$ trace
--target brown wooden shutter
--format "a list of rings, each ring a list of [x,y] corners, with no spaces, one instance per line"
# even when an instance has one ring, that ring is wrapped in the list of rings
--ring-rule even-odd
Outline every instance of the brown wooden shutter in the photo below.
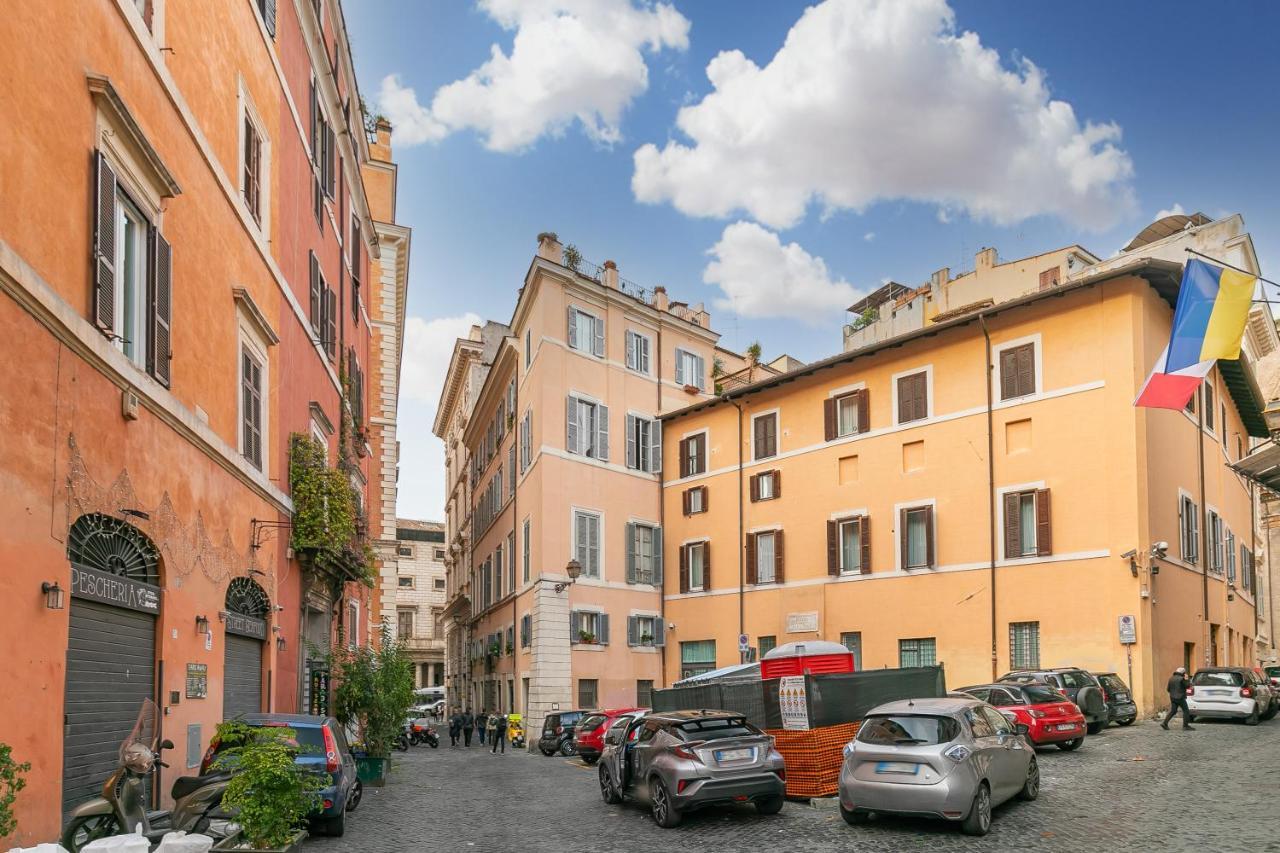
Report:
[[[151,336],[148,351],[148,368],[152,375],[165,387],[170,387],[172,350],[171,339],[172,299],[172,255],[171,246],[157,230],[153,230],[150,294]]]
[[[697,473],[704,473],[708,468],[708,463],[706,433],[702,433],[692,439],[696,443],[697,451],[697,456],[700,468]]]
[[[824,430],[825,440],[830,441],[837,437],[837,423],[836,404],[837,402],[835,398],[827,398],[823,403]]]
[[[94,259],[93,286],[93,322],[108,335],[114,334],[115,292],[116,221],[116,175],[100,151],[95,153],[95,185],[94,234],[92,252]]]
[[[1004,546],[1006,559],[1013,559],[1022,556],[1021,549],[1021,521],[1019,508],[1020,498],[1019,493],[1005,493],[1004,498]]]
[[[859,433],[866,433],[869,429],[869,393],[868,389],[864,388],[855,392],[857,396],[858,414],[858,429]]]
[[[758,479],[760,475],[751,475],[749,478],[750,502],[757,502],[759,499],[759,490]]]
[[[1017,380],[1020,394],[1031,394],[1036,391],[1034,373],[1034,345],[1029,343],[1017,348]]]
[[[681,545],[679,549],[679,588],[681,593],[685,593],[689,592],[688,545]]]
[[[1000,352],[1000,370],[1001,382],[1000,395],[1002,400],[1007,400],[1017,395],[1016,384],[1016,350],[1007,349]]]
[[[828,574],[834,576],[840,574],[840,542],[839,521],[827,521],[827,546]]]
[[[689,445],[690,439],[682,439],[679,443],[679,454],[680,458],[679,467],[681,477],[686,477],[690,475],[689,454]]]
[[[748,534],[746,538],[746,553],[745,582],[748,584],[755,584],[757,576],[756,563],[756,534]]]
[[[775,583],[782,584],[785,582],[785,557],[784,534],[782,530],[777,530],[774,535],[775,580]]]
[[[709,492],[706,486],[698,487],[701,493],[701,511],[706,513],[709,509]]]
[[[926,565],[931,568],[935,565],[934,517],[934,510],[933,506],[925,506],[926,557]]]
[[[770,475],[773,479],[773,498],[781,498],[781,474],[780,470],[774,470]]]
[[[1048,488],[1036,490],[1037,545],[1037,556],[1048,556],[1052,554],[1051,509],[1050,498],[1050,491]]]
[[[759,418],[754,421],[753,426],[753,438],[754,442],[753,453],[753,458],[759,459],[765,457],[767,454],[765,438],[765,429],[767,418]]]
[[[898,419],[901,424],[913,419],[913,404],[914,384],[911,376],[898,378]]]
[[[703,581],[703,587],[704,591],[711,589],[710,580],[711,568],[710,541],[702,543],[703,553],[704,572]]]
[[[692,490],[686,490],[682,492],[682,511],[683,515],[687,516],[691,514],[691,494]]]
[[[908,557],[908,535],[907,512],[906,508],[899,510],[898,531],[898,535],[900,550],[900,558],[901,568],[905,569],[909,566]]]
[[[862,516],[859,520],[859,528],[861,543],[861,557],[860,574],[871,574],[870,525],[868,516]]]

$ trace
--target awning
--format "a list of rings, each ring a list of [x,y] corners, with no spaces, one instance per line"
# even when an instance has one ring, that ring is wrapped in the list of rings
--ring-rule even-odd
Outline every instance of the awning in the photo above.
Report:
[[[1230,466],[1246,478],[1280,494],[1280,446],[1273,440],[1257,447],[1242,459]]]
[[[692,676],[673,683],[671,687],[678,687],[724,680],[751,680],[759,678],[759,662],[733,665]]]

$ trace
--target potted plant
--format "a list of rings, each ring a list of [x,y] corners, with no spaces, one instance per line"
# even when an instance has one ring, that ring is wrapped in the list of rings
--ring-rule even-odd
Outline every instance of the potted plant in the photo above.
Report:
[[[335,716],[343,725],[355,727],[363,746],[363,754],[353,753],[357,760],[359,778],[368,785],[385,785],[387,766],[393,744],[400,733],[414,700],[413,666],[404,653],[401,645],[394,641],[388,628],[384,626],[380,645],[338,649],[331,656],[331,668],[336,686],[334,693]]]
[[[305,827],[307,818],[320,804],[319,793],[325,783],[324,777],[297,764],[295,760],[299,752],[295,731],[281,727],[253,727],[238,721],[228,721],[218,725],[217,736],[222,746],[214,767],[235,769],[223,796],[222,805],[235,811],[240,830],[217,844],[217,850],[249,850],[261,853],[295,853],[307,835]]]
[[[30,770],[30,763],[18,763],[12,758],[11,746],[0,742],[0,839],[7,837],[16,830],[16,820],[13,814],[12,807],[17,795],[25,786],[24,774]]]
[[[640,635],[639,640],[641,645],[652,645],[654,640],[653,635],[648,633],[644,633]]]
[[[594,633],[584,630],[580,630],[578,633],[580,643],[587,644],[594,644],[596,641],[596,636]]]

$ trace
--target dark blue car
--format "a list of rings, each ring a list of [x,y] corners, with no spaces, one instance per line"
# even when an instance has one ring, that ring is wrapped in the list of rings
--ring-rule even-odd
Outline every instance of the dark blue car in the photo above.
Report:
[[[327,774],[332,782],[319,793],[323,801],[322,810],[311,817],[310,830],[313,834],[323,834],[336,837],[344,835],[347,812],[356,810],[362,795],[362,784],[358,778],[356,763],[349,748],[341,725],[331,717],[275,713],[271,714],[248,714],[238,719],[248,725],[258,727],[285,727],[295,731],[300,751],[295,762],[309,769]],[[220,748],[216,736],[202,760],[200,774],[206,774]]]

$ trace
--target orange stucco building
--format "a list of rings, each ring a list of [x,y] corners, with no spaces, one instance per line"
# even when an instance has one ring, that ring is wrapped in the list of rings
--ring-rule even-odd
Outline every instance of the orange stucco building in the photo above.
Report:
[[[1251,364],[1278,348],[1273,324],[1251,324],[1241,361],[1218,363],[1189,412],[1134,408],[1133,399],[1167,340],[1187,246],[1255,271],[1258,264],[1238,216],[1146,242],[1105,263],[1074,246],[1027,264],[979,256],[976,272],[952,279],[945,270],[924,288],[886,291],[882,305],[858,307],[865,322],[844,338],[866,333],[844,353],[664,415],[665,620],[668,625],[665,678],[670,681],[740,662],[739,634],[747,635],[748,656],[787,642],[818,638],[846,643],[860,668],[943,663],[949,686],[983,683],[1014,668],[1071,665],[1130,677],[1141,709],[1158,707],[1167,676],[1176,665],[1257,664],[1259,631],[1254,599],[1264,540],[1255,518],[1252,488],[1229,467],[1266,433]],[[946,285],[972,289],[974,275],[986,276],[991,289],[946,301]],[[914,311],[911,327],[875,334],[874,323],[905,323]],[[1170,546],[1164,560],[1148,556],[1161,540]],[[1121,632],[1121,617],[1132,617],[1133,642]]]
[[[323,707],[323,695],[312,690],[310,648],[326,648],[334,637],[368,643],[381,606],[367,585],[309,570],[289,550],[289,437],[310,435],[324,445],[331,465],[342,455],[371,530],[383,520],[383,444],[369,427],[371,334],[366,302],[385,224],[394,230],[394,169],[376,204],[365,195],[361,172],[371,157],[339,2],[178,4],[167,0],[105,0],[13,6],[0,21],[4,85],[0,101],[0,333],[11,347],[0,405],[0,506],[9,521],[0,537],[0,593],[13,607],[0,626],[10,689],[0,696],[0,738],[33,765],[17,804],[19,846],[57,836],[65,810],[98,792],[144,698],[158,702],[163,736],[177,744],[156,787],[163,805],[171,779],[197,765],[218,721],[241,712]]]

